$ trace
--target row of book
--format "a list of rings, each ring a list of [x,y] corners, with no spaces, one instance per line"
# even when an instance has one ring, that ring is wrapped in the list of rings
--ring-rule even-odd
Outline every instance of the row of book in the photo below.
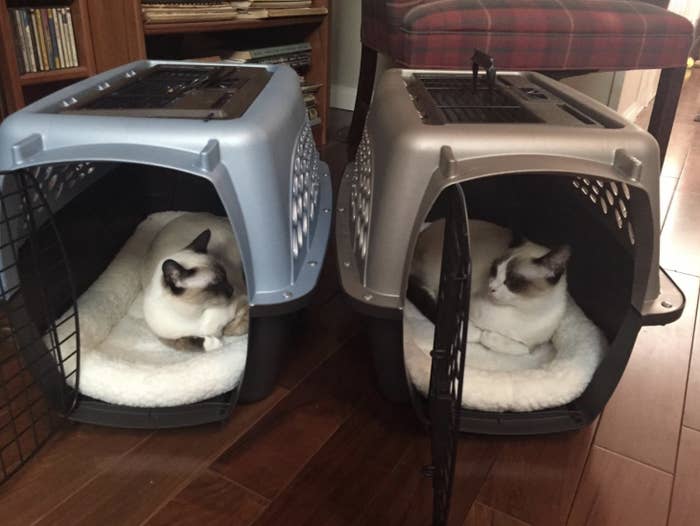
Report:
[[[310,84],[305,81],[305,74],[311,63],[311,46],[307,41],[288,45],[259,48],[233,52],[226,60],[227,62],[242,63],[275,64],[286,64],[293,68],[299,76],[302,91],[310,122],[312,126],[321,123],[318,111],[317,95],[322,84]]]
[[[217,1],[177,0],[173,1],[163,0],[142,0],[142,11],[145,23],[163,23],[221,21],[226,21],[238,19],[260,19],[299,16],[323,15],[328,13],[327,7],[312,7],[312,0],[269,0]]]
[[[260,19],[280,17],[295,16],[323,15],[328,13],[327,8],[323,7],[312,7],[312,0],[251,0],[238,3],[243,4],[248,4],[239,6],[239,11],[237,17],[243,19]]]
[[[56,8],[15,8],[9,10],[14,32],[15,44],[18,64],[22,73],[27,73],[54,70],[79,66],[79,62],[71,13],[69,7],[58,7]]]

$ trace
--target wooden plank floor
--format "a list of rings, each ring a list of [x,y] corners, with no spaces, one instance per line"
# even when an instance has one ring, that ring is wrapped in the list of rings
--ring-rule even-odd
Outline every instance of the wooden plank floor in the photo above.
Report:
[[[0,522],[3,526],[52,525],[204,525],[424,526],[431,523],[431,485],[419,472],[429,461],[428,442],[409,408],[392,406],[379,396],[372,381],[362,324],[339,295],[331,246],[317,296],[301,321],[299,337],[291,345],[289,360],[274,394],[260,403],[239,407],[227,424],[180,430],[145,432],[72,425],[61,431],[23,470],[0,489]],[[685,86],[662,182],[662,261],[688,297],[683,319],[668,327],[643,329],[621,383],[602,416],[586,430],[562,435],[512,438],[467,436],[461,438],[450,526],[537,526],[560,525],[620,526],[655,525],[687,526],[700,524],[700,338],[696,338],[700,281],[700,126],[692,120],[700,108],[700,70]],[[337,180],[345,162],[344,145],[332,141],[326,152]],[[336,127],[348,114],[335,113]]]

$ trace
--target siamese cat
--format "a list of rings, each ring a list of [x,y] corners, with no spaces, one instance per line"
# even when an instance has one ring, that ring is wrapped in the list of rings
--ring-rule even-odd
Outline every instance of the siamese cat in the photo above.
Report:
[[[208,351],[223,346],[222,336],[241,335],[248,331],[248,305],[240,255],[232,229],[227,219],[205,213],[184,213],[166,225],[154,238],[145,258],[141,276],[141,281],[144,292],[144,315],[147,325],[158,337],[175,342],[178,348],[202,348]]]
[[[567,287],[566,268],[571,255],[568,245],[550,249],[519,237],[514,237],[510,230],[486,221],[470,220],[469,224],[472,261],[472,279],[468,333],[468,341],[477,342],[493,351],[517,355],[529,353],[533,348],[550,340],[563,318],[567,301]],[[431,224],[420,234],[415,251],[412,274],[433,298],[437,298],[439,282],[444,228],[444,219]]]

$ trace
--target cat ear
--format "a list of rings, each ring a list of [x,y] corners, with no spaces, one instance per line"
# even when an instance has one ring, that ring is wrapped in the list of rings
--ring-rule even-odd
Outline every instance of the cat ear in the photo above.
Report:
[[[207,247],[211,237],[211,233],[210,229],[206,229],[195,238],[185,249],[187,250],[191,250],[197,253],[206,254],[207,252]]]
[[[545,267],[549,272],[549,277],[553,278],[558,280],[565,271],[566,267],[571,255],[571,248],[567,245],[563,245],[551,250],[551,251],[545,255],[535,260],[536,263]]]
[[[181,265],[172,259],[168,259],[163,262],[162,267],[163,276],[166,284],[172,291],[176,293],[182,290],[182,280],[185,278],[188,271]]]

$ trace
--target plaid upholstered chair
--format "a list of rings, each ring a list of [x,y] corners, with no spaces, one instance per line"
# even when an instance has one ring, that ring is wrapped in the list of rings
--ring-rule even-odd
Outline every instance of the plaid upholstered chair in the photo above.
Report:
[[[659,143],[662,160],[666,152],[693,34],[693,26],[687,19],[665,10],[669,0],[362,0],[362,52],[360,78],[349,140],[352,154],[359,142],[371,98],[378,52],[388,55],[396,64],[411,68],[470,69],[473,50],[480,49],[493,57],[497,69],[539,71],[557,78],[597,71],[648,69],[662,69],[649,129]]]

